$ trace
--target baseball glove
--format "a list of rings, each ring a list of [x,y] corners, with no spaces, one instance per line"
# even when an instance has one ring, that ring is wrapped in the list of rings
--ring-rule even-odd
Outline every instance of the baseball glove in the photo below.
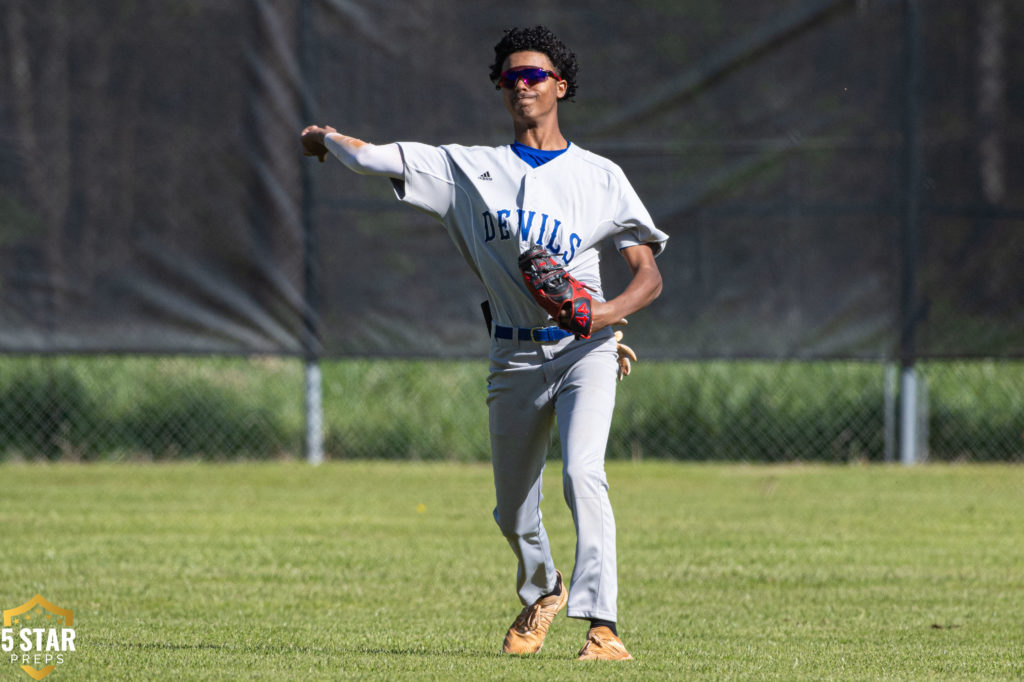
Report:
[[[592,297],[583,284],[565,271],[543,247],[536,246],[520,255],[518,263],[528,289],[537,303],[543,308],[560,327],[582,338],[589,338],[592,326]]]

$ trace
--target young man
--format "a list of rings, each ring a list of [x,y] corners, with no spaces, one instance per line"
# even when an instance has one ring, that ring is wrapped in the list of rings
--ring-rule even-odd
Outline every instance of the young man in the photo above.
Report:
[[[567,142],[558,125],[558,106],[576,93],[577,58],[548,29],[540,27],[508,30],[496,47],[491,73],[513,122],[514,144],[497,147],[430,146],[408,142],[374,145],[338,133],[330,126],[309,126],[300,133],[304,154],[323,160],[330,151],[355,172],[390,176],[398,199],[440,219],[465,260],[486,288],[492,318],[488,402],[496,505],[493,516],[517,558],[517,593],[524,607],[506,634],[503,651],[523,655],[539,651],[554,616],[568,604],[568,617],[591,621],[580,659],[621,660],[632,658],[618,636],[615,528],[603,463],[612,416],[619,359],[611,326],[651,303],[661,292],[661,277],[654,260],[669,238],[657,228],[618,165]],[[590,336],[565,332],[566,318],[553,320],[533,298],[519,269],[519,256],[535,246],[544,246],[556,264],[578,279],[593,295]],[[572,513],[577,535],[575,565],[569,586],[555,568],[540,511],[542,475],[552,426],[556,418],[562,445],[564,498]],[[611,238],[633,273],[631,281],[621,294],[606,301],[601,289],[598,246]]]

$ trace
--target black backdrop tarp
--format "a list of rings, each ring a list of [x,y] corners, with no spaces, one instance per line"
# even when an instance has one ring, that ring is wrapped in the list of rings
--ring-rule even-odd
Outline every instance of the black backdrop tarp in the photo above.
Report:
[[[487,351],[479,307],[484,294],[438,224],[393,200],[389,183],[300,157],[297,133],[306,122],[328,123],[368,141],[416,140],[430,143],[503,144],[511,141],[510,122],[487,74],[494,44],[507,26],[546,23],[577,52],[581,65],[577,100],[560,108],[563,132],[575,143],[620,163],[671,243],[659,261],[666,285],[661,299],[631,320],[630,341],[648,358],[881,358],[1024,356],[1024,116],[1024,70],[1021,63],[1024,4],[1007,0],[774,0],[770,2],[518,2],[319,0],[212,2],[7,0],[0,13],[0,352],[281,353],[299,355],[470,356]],[[625,285],[626,266],[610,251],[603,262],[609,293]]]

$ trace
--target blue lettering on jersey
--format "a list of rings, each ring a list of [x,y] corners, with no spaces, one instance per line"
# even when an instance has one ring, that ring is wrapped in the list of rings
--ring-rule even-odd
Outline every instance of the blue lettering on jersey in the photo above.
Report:
[[[488,242],[494,239],[496,237],[494,219],[489,211],[482,212],[484,223],[484,241]]]
[[[508,219],[512,211],[503,209],[497,212],[498,224],[501,240],[509,240],[511,236],[508,229]]]
[[[576,253],[576,248],[581,245],[582,239],[578,234],[572,233],[569,238],[570,250],[565,253],[562,258],[564,264],[568,265],[568,263],[572,260]]]
[[[582,237],[574,232],[570,232],[566,238],[566,230],[559,230],[563,225],[562,221],[545,213],[541,213],[535,236],[534,231],[536,211],[519,208],[515,210],[518,218],[517,229],[510,224],[512,209],[503,209],[493,212],[485,210],[482,214],[483,241],[488,242],[498,238],[504,241],[513,238],[513,233],[517,231],[519,240],[523,242],[533,242],[546,248],[554,255],[561,255],[562,262],[567,266],[574,257],[582,243]],[[549,220],[551,224],[550,234],[548,234]]]
[[[561,223],[557,218],[553,227],[552,233],[545,248],[554,255],[558,255],[561,251],[561,246],[554,246],[554,241],[557,236],[559,227]]]
[[[521,241],[527,241],[529,237],[529,233],[531,229],[534,217],[536,213],[535,211],[529,211],[528,218],[524,224],[524,209],[517,209],[519,220],[519,236]]]

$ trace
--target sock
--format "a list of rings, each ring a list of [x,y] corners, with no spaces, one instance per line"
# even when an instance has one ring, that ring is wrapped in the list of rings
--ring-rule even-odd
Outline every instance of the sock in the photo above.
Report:
[[[561,595],[562,591],[562,586],[560,582],[555,584],[557,585],[554,590],[546,594],[541,597],[542,598]]]
[[[612,621],[603,620],[599,619],[590,619],[590,627],[593,628],[597,627],[602,626],[609,628],[614,635],[618,636],[616,627],[616,623]]]

